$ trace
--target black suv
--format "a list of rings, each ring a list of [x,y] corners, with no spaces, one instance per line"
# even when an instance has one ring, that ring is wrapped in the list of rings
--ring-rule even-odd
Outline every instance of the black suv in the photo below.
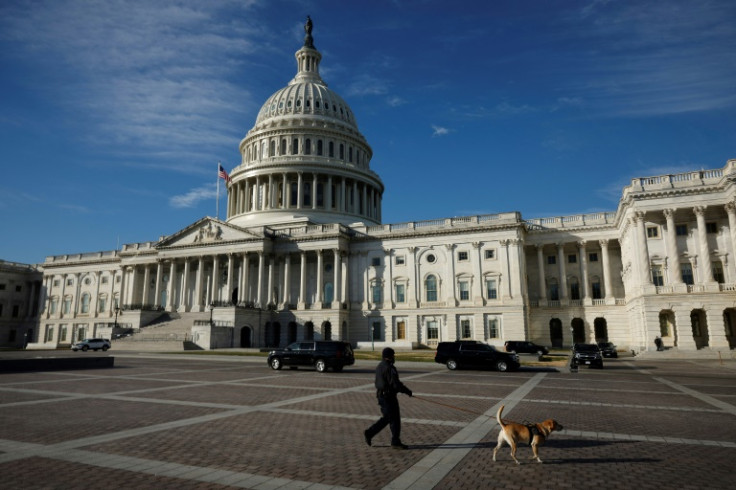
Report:
[[[603,357],[607,357],[616,358],[618,357],[617,350],[616,346],[610,342],[598,342],[598,346],[601,350]]]
[[[527,353],[532,354],[545,355],[549,353],[548,349],[543,346],[535,344],[529,341],[506,341],[504,345],[506,351],[516,353]]]
[[[599,368],[603,368],[602,354],[600,349],[597,344],[590,344],[576,343],[573,347],[573,362],[577,365],[587,365],[591,367],[595,366]]]
[[[518,369],[520,366],[517,355],[498,351],[493,347],[487,344],[476,341],[455,341],[453,342],[440,342],[437,347],[435,358],[435,362],[445,364],[449,370],[454,370],[462,367],[469,368],[493,368],[501,372]]]
[[[300,366],[313,366],[319,373],[331,368],[336,372],[342,371],[344,366],[353,365],[355,361],[353,351],[350,343],[337,341],[300,341],[289,344],[286,348],[273,350],[269,353],[267,361],[269,366],[274,370],[278,370],[285,366],[296,368]]]

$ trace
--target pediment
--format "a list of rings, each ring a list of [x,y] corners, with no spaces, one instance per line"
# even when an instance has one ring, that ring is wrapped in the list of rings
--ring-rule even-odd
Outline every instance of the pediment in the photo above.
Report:
[[[207,217],[200,220],[174,234],[168,236],[161,240],[156,246],[156,248],[162,248],[223,243],[234,241],[247,240],[251,240],[257,238],[262,238],[248,230],[234,226],[214,218]]]

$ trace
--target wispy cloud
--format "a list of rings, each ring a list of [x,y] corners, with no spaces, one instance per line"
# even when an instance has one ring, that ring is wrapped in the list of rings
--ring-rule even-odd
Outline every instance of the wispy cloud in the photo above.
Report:
[[[393,95],[395,96],[392,96],[388,97],[386,101],[389,106],[393,107],[397,107],[406,104],[407,102],[406,100],[398,96]]]
[[[435,125],[432,125],[433,132],[432,136],[434,137],[448,135],[451,131],[451,130],[447,128]]]
[[[169,204],[174,208],[192,208],[197,206],[199,202],[204,200],[215,199],[217,195],[216,184],[207,184],[198,188],[192,189],[188,192],[182,195],[178,195],[172,196],[169,200]]]

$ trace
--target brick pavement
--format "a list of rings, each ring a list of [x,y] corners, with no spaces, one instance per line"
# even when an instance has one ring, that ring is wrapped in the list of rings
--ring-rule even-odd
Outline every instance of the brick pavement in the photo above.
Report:
[[[114,369],[0,375],[0,464],[4,488],[136,488],[335,488],[380,489],[573,488],[590,484],[602,488],[731,488],[731,469],[736,453],[736,362],[611,359],[603,370],[582,369],[576,374],[529,368],[513,373],[450,371],[437,364],[398,363],[402,379],[418,395],[412,399],[402,396],[403,438],[411,447],[409,451],[390,450],[388,428],[375,438],[373,448],[364,444],[361,431],[380,416],[372,389],[374,363],[361,362],[341,373],[294,370],[271,371],[262,358],[216,358],[117,354]],[[530,422],[554,416],[566,429],[553,435],[539,453],[546,464],[523,461],[532,451],[522,446],[518,455],[523,464],[515,465],[504,447],[496,464],[490,459],[498,431],[494,412],[505,403],[505,418]]]

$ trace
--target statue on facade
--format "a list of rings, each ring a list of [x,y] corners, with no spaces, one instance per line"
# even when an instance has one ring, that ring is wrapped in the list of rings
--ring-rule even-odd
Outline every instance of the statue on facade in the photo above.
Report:
[[[305,35],[304,46],[313,49],[315,49],[312,36],[313,22],[308,14],[304,29],[306,34]]]

